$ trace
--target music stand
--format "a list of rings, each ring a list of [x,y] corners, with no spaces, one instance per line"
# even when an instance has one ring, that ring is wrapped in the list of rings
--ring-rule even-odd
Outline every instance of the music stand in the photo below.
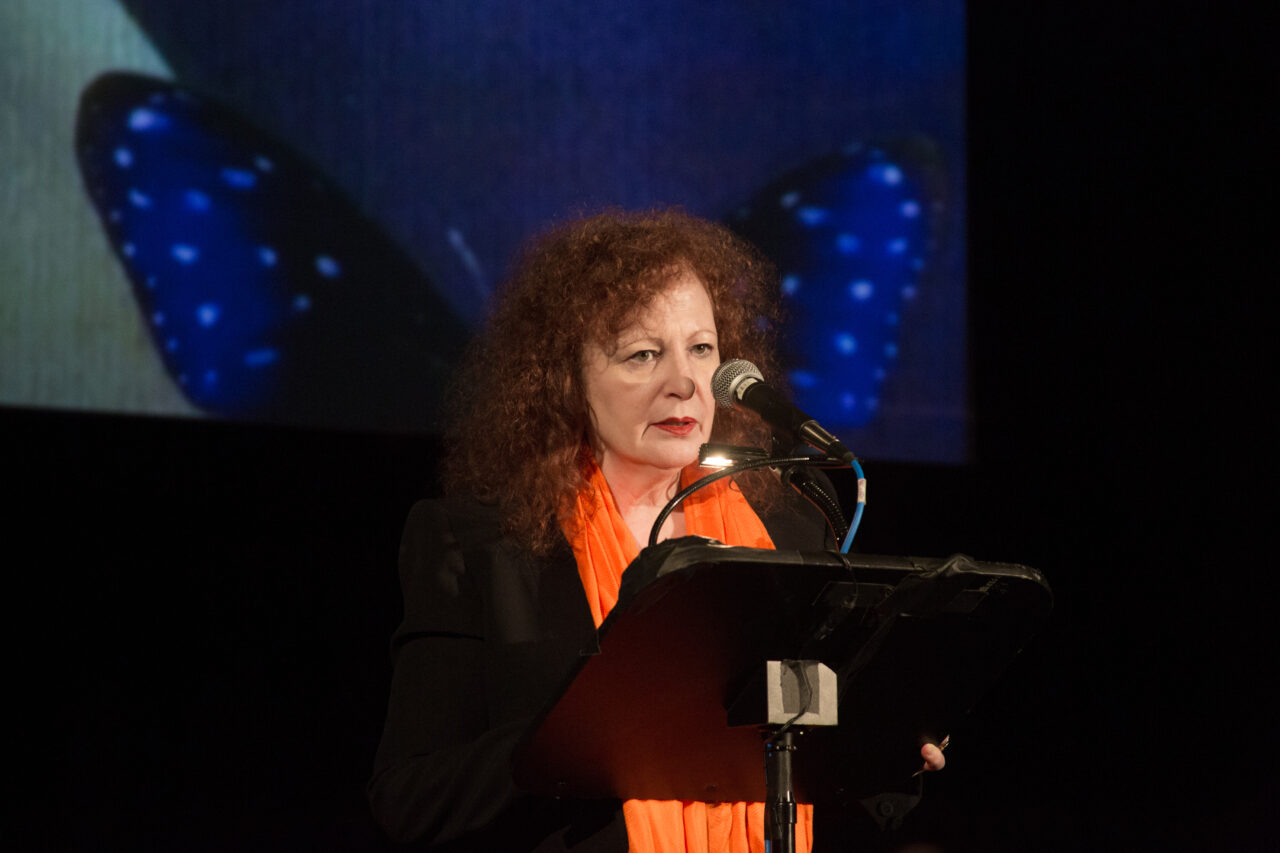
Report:
[[[919,767],[918,749],[926,741],[938,742],[1002,672],[1047,616],[1053,598],[1040,572],[1020,565],[977,562],[963,556],[940,559],[857,556],[730,547],[699,537],[683,537],[645,549],[624,573],[619,601],[600,628],[600,654],[585,657],[560,696],[531,728],[515,751],[516,784],[531,792],[563,797],[777,802],[776,780],[762,772],[762,726],[730,725],[728,708],[753,689],[751,679],[768,661],[821,661],[838,675],[839,726],[804,728],[804,745],[790,759],[796,803],[869,796],[902,786]]]

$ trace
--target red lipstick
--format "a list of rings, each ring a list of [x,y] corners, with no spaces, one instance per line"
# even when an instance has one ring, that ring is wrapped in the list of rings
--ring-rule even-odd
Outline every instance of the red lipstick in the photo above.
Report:
[[[653,425],[675,436],[685,436],[691,434],[697,427],[697,420],[690,418],[671,418]]]

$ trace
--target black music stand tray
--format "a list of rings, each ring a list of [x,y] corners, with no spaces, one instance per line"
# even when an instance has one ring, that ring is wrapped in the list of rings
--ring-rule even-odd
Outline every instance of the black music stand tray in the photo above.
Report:
[[[796,803],[863,798],[903,788],[920,766],[919,749],[925,741],[938,743],[993,683],[1045,620],[1053,600],[1041,573],[1021,565],[977,562],[961,555],[945,559],[857,556],[730,547],[699,537],[683,537],[645,549],[624,573],[619,601],[600,628],[600,653],[585,658],[560,696],[526,734],[515,753],[516,784],[530,792],[564,797],[777,802],[763,768],[764,737],[778,726],[730,724],[729,708],[759,689],[752,685],[767,661],[818,660],[837,673],[839,725],[794,728],[803,735],[790,761]]]

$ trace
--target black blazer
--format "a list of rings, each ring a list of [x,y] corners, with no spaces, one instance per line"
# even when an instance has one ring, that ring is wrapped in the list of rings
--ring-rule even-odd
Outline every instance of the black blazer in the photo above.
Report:
[[[395,842],[436,843],[439,850],[575,851],[579,853],[627,851],[627,837],[619,801],[557,800],[521,794],[512,783],[511,752],[525,729],[565,685],[580,656],[598,652],[597,635],[571,550],[565,541],[549,558],[534,558],[500,536],[497,507],[462,499],[417,502],[410,512],[401,543],[399,566],[405,617],[392,638],[393,674],[386,721],[367,791],[375,818]],[[831,547],[832,541],[821,514],[797,498],[762,519],[779,549],[816,550]]]

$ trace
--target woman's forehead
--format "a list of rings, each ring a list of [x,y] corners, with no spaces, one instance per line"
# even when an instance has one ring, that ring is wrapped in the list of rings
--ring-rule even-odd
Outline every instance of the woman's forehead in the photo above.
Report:
[[[715,306],[709,290],[700,278],[691,272],[682,272],[667,280],[663,286],[641,301],[622,307],[614,313],[613,322],[607,323],[598,334],[603,343],[615,345],[630,338],[662,334],[672,319],[689,316],[705,310],[710,314],[706,320],[714,332],[715,320]]]

